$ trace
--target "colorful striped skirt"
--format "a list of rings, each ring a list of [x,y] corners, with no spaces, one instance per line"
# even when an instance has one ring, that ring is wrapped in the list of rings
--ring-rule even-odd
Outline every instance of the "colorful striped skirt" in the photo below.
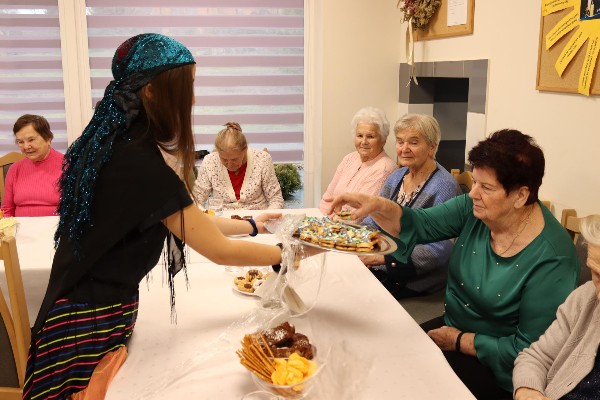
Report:
[[[138,310],[138,296],[125,303],[92,307],[87,304],[72,303],[65,299],[58,300],[48,314],[43,328],[38,332],[34,332],[27,362],[23,399],[29,400],[54,399],[66,399],[69,395],[85,389],[96,366],[106,354],[124,347],[133,330]]]

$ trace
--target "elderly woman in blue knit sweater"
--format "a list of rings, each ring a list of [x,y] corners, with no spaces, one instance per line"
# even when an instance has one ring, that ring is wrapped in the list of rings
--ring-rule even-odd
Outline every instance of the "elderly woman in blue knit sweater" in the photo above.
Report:
[[[435,157],[441,137],[439,124],[432,116],[419,114],[406,114],[397,121],[394,127],[396,139],[396,151],[402,168],[395,170],[387,179],[379,195],[390,199],[404,206],[415,208],[427,208],[441,203],[462,193],[456,179],[442,166],[436,162]],[[361,259],[396,299],[429,294],[444,288],[447,280],[447,264],[454,243],[450,240],[415,246],[408,263],[402,263],[389,256],[362,256]],[[375,222],[368,216],[362,223],[376,227]]]

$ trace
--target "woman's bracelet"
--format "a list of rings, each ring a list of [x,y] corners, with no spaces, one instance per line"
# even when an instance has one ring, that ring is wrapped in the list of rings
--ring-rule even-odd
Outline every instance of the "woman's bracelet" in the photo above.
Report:
[[[279,273],[279,272],[281,268],[281,263],[277,263],[277,264],[272,265],[272,270],[273,268],[274,272]],[[275,245],[281,249],[281,257],[283,261],[283,244],[280,242]]]
[[[461,339],[465,332],[461,331],[458,335],[456,340],[455,347],[456,352],[460,353],[461,351]]]
[[[251,224],[253,229],[252,233],[248,234],[252,237],[256,236],[258,234],[258,230],[257,225],[254,219],[253,218],[249,218],[245,220],[247,221]]]

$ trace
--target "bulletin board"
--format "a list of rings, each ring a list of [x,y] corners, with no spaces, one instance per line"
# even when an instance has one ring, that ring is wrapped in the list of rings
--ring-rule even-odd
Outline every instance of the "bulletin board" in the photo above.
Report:
[[[430,20],[425,30],[417,29],[414,34],[414,40],[418,41],[442,38],[464,35],[472,34],[474,30],[474,12],[475,0],[464,0],[467,4],[467,22],[463,25],[447,26],[448,8],[448,4],[449,0],[441,0],[440,7]]]
[[[543,91],[548,91],[600,95],[600,80],[598,76],[600,69],[597,56],[600,49],[600,1],[576,0],[542,0],[542,6],[540,27],[536,89]],[[594,10],[593,3],[598,3]]]

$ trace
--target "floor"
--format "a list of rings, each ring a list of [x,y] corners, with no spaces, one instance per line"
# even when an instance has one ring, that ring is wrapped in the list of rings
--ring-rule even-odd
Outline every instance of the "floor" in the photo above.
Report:
[[[302,188],[295,192],[293,196],[289,199],[284,201],[284,207],[293,209],[296,208],[304,208],[304,195],[303,186]],[[299,171],[302,183],[303,185],[304,183],[303,170],[304,169],[300,168]]]
[[[285,208],[288,209],[304,208],[303,191],[303,189],[301,189],[296,192],[295,192],[293,197],[289,199],[284,201]]]

